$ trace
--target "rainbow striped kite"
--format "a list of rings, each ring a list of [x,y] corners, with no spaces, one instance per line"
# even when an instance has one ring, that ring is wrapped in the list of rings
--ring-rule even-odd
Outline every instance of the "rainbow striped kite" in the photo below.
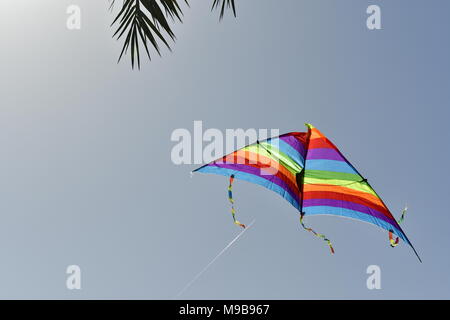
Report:
[[[236,220],[232,190],[232,185],[235,178],[258,184],[279,194],[300,212],[300,222],[303,228],[326,241],[333,254],[334,250],[329,239],[305,225],[303,220],[304,216],[323,214],[343,216],[371,223],[388,231],[391,246],[395,247],[401,239],[410,245],[421,262],[415,249],[387,207],[368,182],[349,162],[329,139],[318,130],[310,124],[306,124],[309,132],[292,132],[254,143],[194,170],[194,172],[213,173],[230,177],[230,182],[228,188],[228,196],[232,206],[231,211],[235,224],[245,228],[244,224]],[[406,207],[399,222],[403,221]],[[393,234],[397,236],[395,240]]]

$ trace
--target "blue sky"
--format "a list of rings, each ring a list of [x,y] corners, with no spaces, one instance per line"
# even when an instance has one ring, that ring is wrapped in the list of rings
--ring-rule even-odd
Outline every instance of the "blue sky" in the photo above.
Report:
[[[301,229],[296,211],[276,194],[246,182],[235,182],[234,195],[241,222],[256,221],[253,227],[182,295],[186,298],[337,299],[450,298],[448,249],[450,220],[445,204],[449,189],[447,181],[450,156],[448,143],[450,47],[448,41],[448,1],[272,0],[238,1],[238,19],[227,15],[221,23],[206,1],[198,1],[185,8],[184,24],[174,24],[177,40],[171,53],[165,50],[139,71],[131,71],[128,59],[116,64],[121,44],[111,39],[112,14],[107,11],[108,1],[67,0],[41,0],[38,4],[23,0],[4,0],[0,6],[0,37],[5,45],[0,53],[0,145],[3,151],[0,163],[0,201],[1,298],[173,298],[240,230],[230,222],[226,177],[188,174],[195,166],[175,166],[170,159],[172,131],[179,128],[193,129],[193,120],[202,120],[205,128],[277,128],[280,132],[305,131],[304,122],[312,123],[332,140],[370,183],[397,216],[407,201],[409,209],[403,228],[424,261],[421,265],[407,245],[389,248],[386,232],[370,225],[337,217],[317,216],[308,219],[308,224],[330,237],[337,252],[332,257],[324,243]],[[82,271],[82,290],[70,292],[65,286],[67,265],[78,264]],[[382,12],[382,30],[370,31],[365,27],[367,5],[380,4]],[[82,28],[78,31],[66,30],[66,7],[74,3],[82,8]],[[380,265],[382,290],[367,290],[366,283],[368,265]]]

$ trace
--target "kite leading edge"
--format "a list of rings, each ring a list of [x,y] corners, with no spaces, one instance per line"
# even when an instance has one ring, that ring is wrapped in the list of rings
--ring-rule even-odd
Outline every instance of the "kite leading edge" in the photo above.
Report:
[[[304,225],[303,217],[322,214],[334,215],[352,218],[373,224],[388,231],[390,244],[393,248],[398,245],[400,239],[410,245],[420,262],[421,260],[415,249],[399,225],[403,220],[406,212],[405,208],[398,223],[382,200],[368,182],[342,154],[336,146],[314,126],[307,124],[308,132],[291,132],[246,146],[195,170],[193,172],[213,173],[230,177],[228,192],[229,200],[232,206],[231,213],[235,224],[245,228],[235,217],[234,201],[232,195],[232,186],[234,179],[245,180],[262,186],[279,194],[299,211],[301,224],[304,229],[323,239],[334,253],[330,240],[327,237]]]

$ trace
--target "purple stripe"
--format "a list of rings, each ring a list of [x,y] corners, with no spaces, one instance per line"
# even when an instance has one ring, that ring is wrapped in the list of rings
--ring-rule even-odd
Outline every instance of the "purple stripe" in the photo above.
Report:
[[[295,137],[291,136],[283,136],[279,138],[279,139],[285,142],[295,149],[294,150],[298,151],[303,158],[304,158],[306,153],[304,145],[297,139]]]
[[[346,162],[345,160],[340,154],[337,150],[329,148],[318,148],[314,149],[310,149],[308,152],[307,158],[308,160],[315,159],[334,160]]]
[[[397,226],[397,223],[392,219],[387,217],[382,213],[376,210],[366,206],[352,202],[348,201],[329,199],[304,199],[303,203],[303,207],[320,206],[328,206],[340,208],[344,208],[360,212],[374,217],[381,220],[385,221],[393,226]]]
[[[298,192],[293,192],[287,183],[280,178],[275,175],[261,175],[261,169],[254,167],[246,165],[240,164],[224,164],[214,163],[209,166],[215,166],[221,168],[225,168],[252,174],[276,184],[287,192],[299,203],[299,196]]]

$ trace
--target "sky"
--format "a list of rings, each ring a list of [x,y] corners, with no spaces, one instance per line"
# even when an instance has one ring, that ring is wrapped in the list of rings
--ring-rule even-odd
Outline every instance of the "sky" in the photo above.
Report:
[[[445,202],[449,192],[448,184],[450,155],[447,124],[450,117],[450,60],[448,1],[322,0],[237,0],[237,19],[227,12],[221,23],[207,1],[191,1],[190,8],[183,4],[184,22],[172,24],[177,38],[170,51],[163,49],[161,58],[153,52],[151,62],[144,61],[140,71],[132,70],[128,57],[117,63],[122,44],[112,39],[112,14],[107,0],[2,0],[0,4],[0,169],[0,253],[0,298],[7,299],[432,299],[450,299],[449,267],[450,217]],[[402,227],[424,261],[420,264],[411,249],[403,243],[394,249],[389,247],[387,232],[371,225],[337,217],[313,216],[306,223],[331,239],[337,254],[331,256],[325,243],[301,229],[295,209],[275,193],[241,180],[234,183],[234,196],[240,221],[255,224],[179,297],[175,297],[240,231],[230,219],[226,177],[190,173],[197,165],[175,165],[171,159],[172,133],[180,127],[193,132],[194,121],[203,121],[203,128],[232,129],[277,129],[281,132],[305,131],[304,122],[312,123],[335,143],[345,156],[369,181],[397,218],[406,202],[409,209]],[[381,6],[382,30],[368,30],[366,8],[373,3]],[[81,9],[81,30],[67,30],[67,6],[78,5]],[[77,264],[81,270],[81,290],[68,290],[66,268]],[[381,290],[369,290],[366,285],[369,265],[379,265],[381,272]]]

